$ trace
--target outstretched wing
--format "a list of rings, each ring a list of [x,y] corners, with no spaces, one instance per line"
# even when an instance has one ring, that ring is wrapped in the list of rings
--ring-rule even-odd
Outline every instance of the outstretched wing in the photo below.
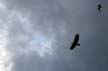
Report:
[[[77,44],[79,39],[79,34],[76,34],[75,39],[74,37],[74,42],[72,43]]]
[[[73,44],[72,45],[70,48],[71,50],[75,48],[76,46],[77,45]]]

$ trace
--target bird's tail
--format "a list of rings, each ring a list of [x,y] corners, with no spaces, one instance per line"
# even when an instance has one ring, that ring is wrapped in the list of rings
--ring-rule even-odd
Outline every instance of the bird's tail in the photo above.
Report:
[[[79,42],[77,45],[80,46]]]

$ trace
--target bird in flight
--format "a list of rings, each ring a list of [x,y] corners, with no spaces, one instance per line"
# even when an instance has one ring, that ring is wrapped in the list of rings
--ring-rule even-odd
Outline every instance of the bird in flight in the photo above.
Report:
[[[103,8],[101,4],[98,4],[97,8],[100,13],[102,8]]]
[[[70,50],[73,50],[76,46],[80,46],[80,44],[78,42],[79,38],[79,34],[77,33],[75,36],[74,40],[70,48]]]

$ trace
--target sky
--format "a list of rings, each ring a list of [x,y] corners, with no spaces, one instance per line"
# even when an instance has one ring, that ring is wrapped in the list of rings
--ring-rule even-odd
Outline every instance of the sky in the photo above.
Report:
[[[108,71],[108,47],[107,49],[108,43],[108,29],[107,31],[108,23],[107,25],[108,19],[107,21],[108,15],[108,1],[106,0],[0,0],[0,71]],[[69,49],[76,33],[80,33],[80,38],[79,40],[80,46],[75,48],[76,49],[72,50]],[[102,12],[98,12],[97,7],[97,6],[100,2],[101,3],[103,7]]]

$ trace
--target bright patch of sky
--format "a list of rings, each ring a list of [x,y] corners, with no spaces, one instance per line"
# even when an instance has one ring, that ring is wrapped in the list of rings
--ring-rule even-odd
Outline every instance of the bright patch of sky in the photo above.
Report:
[[[41,31],[37,33],[38,32],[33,31],[30,24],[31,24],[29,19],[30,13],[26,12],[25,11],[25,15],[23,12],[23,14],[15,9],[8,9],[4,3],[0,2],[0,26],[1,24],[0,29],[0,71],[11,71],[14,63],[10,60],[14,58],[11,57],[16,55],[14,55],[14,51],[12,52],[9,50],[14,49],[14,44],[16,47],[18,43],[19,44],[22,42],[26,43],[25,47],[27,48],[25,49],[23,49],[19,47],[17,48],[18,52],[18,54],[20,54],[27,53],[35,51],[36,52],[41,56],[47,55],[45,54],[51,55],[53,54],[52,43],[53,41],[54,43],[54,37],[52,36],[50,36],[50,38],[43,34],[42,33]],[[17,34],[20,29],[20,28],[17,29],[18,26],[16,26],[16,28],[12,25],[14,25],[17,24],[21,26],[25,32],[27,34]],[[13,33],[11,37],[10,33],[11,35],[10,31],[14,31],[17,33]],[[10,38],[8,40],[7,38],[10,34]],[[14,28],[11,30],[9,29]],[[12,46],[7,46],[10,45]],[[15,43],[14,41],[15,39]],[[20,50],[20,53],[19,52]]]
[[[52,48],[53,38],[51,39],[47,39],[49,38],[44,35],[40,33],[36,33],[33,37],[31,41],[30,42],[31,47],[32,45],[32,50],[34,50],[35,49],[38,53],[39,55],[43,56],[45,56],[43,55],[47,53],[51,55],[53,51]]]
[[[11,56],[9,52],[8,52],[6,47],[8,46],[6,46],[8,42],[7,38],[8,32],[7,32],[4,30],[1,31],[0,29],[0,71],[11,71],[11,70],[13,63],[9,60],[11,60]]]

